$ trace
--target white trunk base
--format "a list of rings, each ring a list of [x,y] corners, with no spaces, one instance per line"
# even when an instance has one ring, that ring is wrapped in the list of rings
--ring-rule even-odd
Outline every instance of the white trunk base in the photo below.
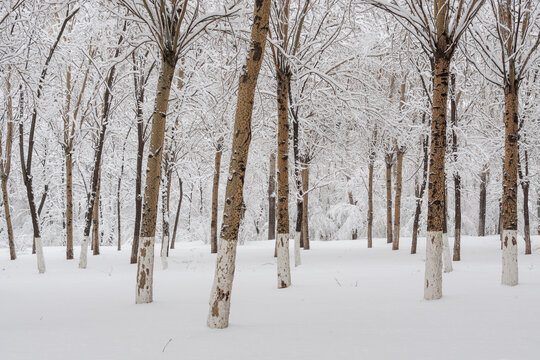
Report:
[[[136,295],[136,304],[149,303],[153,301],[153,279],[154,257],[154,251],[155,237],[141,237],[139,240],[138,259]]]
[[[448,234],[447,233],[443,233],[443,238],[442,236],[443,244],[443,255],[444,273],[448,273],[453,271],[452,259],[452,255],[450,250],[448,238]]]
[[[43,248],[41,238],[37,237],[35,239],[36,248],[37,262],[38,271],[41,274],[45,273],[46,269],[43,252]]]
[[[236,241],[227,241],[219,238],[215,275],[209,302],[210,308],[207,323],[207,327],[222,329],[228,327],[229,319],[231,294],[234,277],[236,253]]]
[[[290,266],[289,249],[289,234],[278,234],[277,239],[277,262],[278,288],[288,288],[291,284]]]
[[[517,230],[503,230],[502,235],[503,240],[502,259],[502,285],[514,286],[518,284],[518,261],[517,234]]]
[[[297,232],[295,233],[294,244],[294,253],[295,267],[301,265],[301,259],[300,244],[301,232]]]
[[[83,240],[81,244],[81,250],[79,262],[79,268],[82,269],[86,269],[87,265],[87,256],[88,250],[89,236],[84,236]]]
[[[168,269],[168,265],[167,252],[169,245],[169,236],[163,237],[161,251],[161,258],[162,266],[163,270],[164,270]]]
[[[433,231],[435,232],[428,231],[426,241],[426,258],[425,271],[424,294],[424,298],[427,300],[431,300],[440,299],[442,296],[442,249],[443,235],[442,231]]]

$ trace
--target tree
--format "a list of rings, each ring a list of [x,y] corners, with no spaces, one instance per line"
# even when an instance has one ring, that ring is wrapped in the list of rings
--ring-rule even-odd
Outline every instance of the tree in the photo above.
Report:
[[[267,36],[271,0],[255,0],[254,5],[254,18],[251,30],[251,41],[247,60],[239,79],[238,96],[234,126],[232,148],[225,197],[224,213],[221,229],[217,258],[215,275],[210,297],[210,307],[207,324],[211,328],[228,328],[230,305],[230,300],[234,275],[237,243],[243,197],[244,180],[251,137],[251,119],[253,111],[253,102],[258,78],[263,59]]]
[[[423,50],[428,56],[432,65],[433,85],[430,160],[428,195],[428,208],[425,283],[424,284],[424,299],[429,300],[442,298],[442,248],[444,205],[444,187],[446,143],[447,100],[448,92],[450,64],[459,40],[483,4],[485,0],[433,0],[433,6],[420,0],[406,0],[389,2],[374,0],[368,0],[368,2],[392,14],[419,42]]]

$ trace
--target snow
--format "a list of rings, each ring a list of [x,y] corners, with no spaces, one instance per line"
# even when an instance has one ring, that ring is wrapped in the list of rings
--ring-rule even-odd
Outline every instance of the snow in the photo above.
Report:
[[[130,359],[285,359],[495,359],[538,359],[538,340],[540,336],[540,237],[533,236],[533,255],[523,255],[523,240],[518,238],[520,283],[517,287],[501,286],[501,250],[498,236],[479,238],[463,236],[462,241],[462,262],[454,262],[454,272],[443,275],[443,299],[433,301],[423,301],[425,239],[419,239],[418,255],[409,255],[410,238],[402,238],[402,251],[392,251],[385,239],[374,239],[374,249],[367,249],[366,240],[325,242],[312,241],[312,250],[304,251],[302,266],[292,269],[292,287],[277,290],[273,241],[248,242],[238,248],[236,273],[232,296],[230,327],[224,330],[207,329],[208,299],[215,269],[215,254],[209,254],[209,244],[180,242],[170,251],[169,270],[155,269],[154,303],[135,306],[136,265],[129,265],[130,250],[128,245],[121,253],[113,247],[101,247],[102,254],[88,258],[88,269],[77,269],[77,260],[65,261],[65,248],[45,246],[44,253],[48,265],[47,274],[38,274],[33,256],[27,250],[15,261],[9,261],[9,249],[0,249],[0,360],[41,359],[69,360]]]

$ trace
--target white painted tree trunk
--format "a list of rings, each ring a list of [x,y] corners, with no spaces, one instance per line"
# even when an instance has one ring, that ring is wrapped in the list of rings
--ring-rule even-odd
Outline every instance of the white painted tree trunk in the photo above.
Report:
[[[42,241],[40,237],[36,237],[35,240],[36,247],[37,263],[39,273],[41,274],[45,273],[46,269],[44,258],[43,251]]]
[[[155,237],[141,237],[139,240],[138,261],[137,276],[136,303],[137,304],[149,303],[153,301],[153,279],[154,257],[154,249]]]
[[[452,259],[452,255],[450,250],[448,238],[448,234],[444,232],[442,237],[443,243],[443,255],[444,273],[448,273],[453,271]]]
[[[442,231],[428,231],[426,241],[426,255],[424,293],[424,298],[427,300],[431,300],[440,299],[442,296],[442,240],[443,235]]]
[[[81,250],[79,262],[79,268],[82,269],[86,269],[87,265],[87,256],[88,250],[89,236],[84,236],[83,240],[81,244]]]
[[[290,266],[289,249],[289,234],[278,234],[277,239],[277,262],[278,284],[278,288],[288,288],[291,284]]]
[[[518,284],[518,261],[517,254],[518,256],[517,239],[517,230],[503,230],[502,234],[503,238],[502,261],[502,285],[514,286]]]
[[[229,314],[230,310],[230,296],[232,288],[235,268],[236,246],[235,242],[218,239],[218,247],[216,267],[214,281],[211,292],[210,303],[210,309],[206,325],[210,328],[215,328],[222,329],[228,327]]]
[[[294,251],[295,267],[301,265],[301,257],[300,246],[301,232],[297,232],[295,233],[294,244]]]
[[[164,236],[162,241],[161,254],[160,253],[162,265],[163,270],[164,270],[168,269],[168,265],[167,252],[169,245],[169,236],[167,235],[168,236]]]

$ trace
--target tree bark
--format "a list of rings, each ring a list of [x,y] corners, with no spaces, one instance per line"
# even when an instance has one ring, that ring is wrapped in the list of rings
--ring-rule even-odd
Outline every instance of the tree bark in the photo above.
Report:
[[[303,210],[302,214],[303,218],[302,223],[302,243],[304,250],[310,250],[309,229],[308,205],[309,203],[309,166],[308,161],[305,161],[305,166],[302,170],[302,175],[303,197]]]
[[[391,173],[394,160],[392,152],[385,155],[386,171],[386,198],[387,222],[386,226],[387,232],[387,243],[393,243],[392,224],[392,173]]]
[[[461,178],[458,170],[455,170],[453,177],[454,181],[455,217],[454,239],[453,256],[453,261],[460,261],[461,230]],[[455,74],[451,74],[451,85],[450,89],[451,93],[451,110],[452,138],[452,148],[454,164],[457,164],[458,158],[458,139],[456,130],[457,126],[457,112]]]
[[[217,253],[217,242],[218,202],[220,171],[222,153],[223,145],[223,137],[218,142],[216,150],[215,159],[215,165],[213,182],[212,197],[211,231],[210,240],[211,246],[211,253]]]
[[[486,211],[487,191],[487,182],[489,171],[488,165],[486,164],[480,176],[480,188],[479,211],[478,234],[478,236],[485,236]]]
[[[427,135],[423,137],[422,143],[423,157],[423,161],[422,184],[416,184],[415,192],[416,200],[416,206],[413,224],[412,240],[411,247],[411,254],[416,254],[417,246],[417,240],[419,227],[419,223],[421,212],[424,194],[427,183],[428,176],[429,144],[429,138]],[[425,115],[424,113],[422,123],[426,122],[425,121]]]
[[[518,89],[515,83],[505,87],[505,111],[504,115],[505,133],[505,153],[503,171],[502,230],[503,245],[502,264],[502,284],[512,286],[518,285],[517,232],[518,227],[517,220],[517,191],[518,185],[517,181],[518,165],[518,105]]]
[[[251,33],[251,40],[249,54],[239,81],[238,96],[234,127],[233,140],[225,197],[224,212],[217,258],[215,276],[210,298],[210,307],[207,324],[211,328],[226,328],[229,322],[230,300],[234,275],[237,242],[240,219],[241,205],[243,201],[243,192],[245,171],[247,164],[249,147],[251,139],[251,122],[255,89],[263,58],[267,35],[271,0],[255,0],[254,17]]]
[[[376,153],[375,152],[377,133],[376,127],[373,132],[373,138],[371,144],[369,159],[368,178],[368,203],[367,236],[367,247],[372,249],[373,231],[373,184],[374,166]]]
[[[424,297],[427,301],[442,298],[442,251],[443,233],[445,174],[446,130],[447,97],[448,91],[450,59],[441,56],[437,53],[434,60],[433,95],[430,160],[428,195],[427,237],[426,252],[426,261]]]
[[[277,84],[278,129],[278,153],[277,157],[278,175],[278,201],[277,210],[278,214],[277,227],[277,262],[278,288],[285,288],[289,287],[291,283],[290,272],[289,245],[289,208],[288,210],[289,196],[288,159],[289,149],[288,145],[289,135],[288,100],[289,89],[288,88],[290,82],[289,77],[290,75],[278,69],[276,72]]]
[[[268,195],[269,209],[268,236],[268,240],[275,240],[276,222],[276,185],[275,181],[276,167],[276,158],[274,153],[270,154],[269,176]]]
[[[101,166],[99,163],[99,169],[98,173],[97,186],[95,194],[95,198],[93,210],[92,227],[92,231],[93,255],[100,255],[100,234],[99,230],[100,226],[99,218],[100,208],[100,202],[101,202],[100,198],[101,176]]]
[[[394,226],[393,241],[392,250],[399,250],[400,223],[401,205],[402,183],[402,176],[403,158],[405,152],[403,148],[396,145],[396,152],[397,156],[396,167],[396,187],[395,194],[394,217]]]
[[[138,257],[136,299],[136,304],[149,303],[153,301],[153,282],[154,252],[157,211],[161,174],[161,166],[163,154],[164,137],[169,96],[177,59],[175,55],[164,53],[162,57],[161,68],[158,79],[151,131],[149,151],[147,163],[146,178],[139,244]]]
[[[173,249],[175,248],[175,242],[178,225],[179,221],[179,217],[182,203],[183,195],[183,186],[182,181],[180,177],[178,177],[179,183],[179,196],[177,209],[175,218],[175,222],[173,232],[170,248]]]
[[[6,129],[5,154],[3,154],[3,150],[1,146],[3,127],[0,132],[0,178],[2,190],[5,218],[8,236],[8,241],[11,261],[16,259],[16,251],[14,241],[14,237],[9,202],[8,183],[11,167],[11,162],[13,138],[13,109],[11,91],[11,85],[10,81],[11,69],[8,69],[7,90],[7,120]],[[22,106],[23,95],[21,91],[20,98],[20,102],[19,106]]]

